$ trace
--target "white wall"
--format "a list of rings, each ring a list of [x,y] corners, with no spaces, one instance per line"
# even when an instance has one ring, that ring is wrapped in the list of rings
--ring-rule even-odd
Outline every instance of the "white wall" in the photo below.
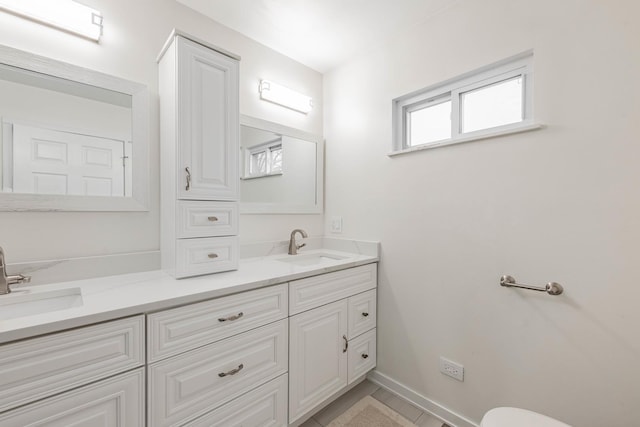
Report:
[[[489,407],[514,405],[546,413],[579,427],[622,427],[640,425],[640,262],[638,258],[640,203],[640,86],[639,7],[635,0],[602,1],[592,0],[460,0],[434,18],[397,35],[394,40],[360,56],[325,76],[325,136],[327,141],[326,218],[341,214],[346,237],[376,239],[382,242],[379,300],[378,370],[426,397],[478,422]],[[544,130],[435,149],[393,158],[386,157],[391,148],[391,99],[532,48],[535,52],[535,117],[547,126]],[[524,283],[561,282],[567,291],[560,297],[499,287],[498,282],[502,274],[511,274]],[[465,380],[462,384],[438,372],[438,359],[441,354],[465,365]]]
[[[8,263],[133,252],[159,250],[159,138],[157,82],[158,77],[156,57],[172,29],[176,27],[241,56],[240,105],[241,113],[272,121],[313,133],[322,133],[322,75],[239,34],[171,0],[86,0],[85,3],[102,11],[105,23],[104,36],[100,45],[0,12],[0,43],[9,46],[111,74],[146,84],[151,94],[150,138],[151,148],[151,210],[147,213],[0,213],[0,244],[7,251]],[[292,228],[303,227],[312,235],[322,235],[322,217],[318,215],[296,216],[277,215],[265,216],[245,216],[241,218],[241,241],[285,239]],[[312,96],[318,107],[307,116],[259,100],[257,86],[261,78],[273,79]]]

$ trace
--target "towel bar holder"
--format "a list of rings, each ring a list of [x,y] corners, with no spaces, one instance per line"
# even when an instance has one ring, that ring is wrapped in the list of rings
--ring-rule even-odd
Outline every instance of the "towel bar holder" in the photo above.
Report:
[[[543,287],[526,285],[517,283],[514,277],[507,275],[503,275],[500,280],[500,285],[506,287],[513,287],[531,290],[543,292],[546,292],[550,295],[559,295],[563,293],[563,287],[559,283],[553,282],[549,282]]]

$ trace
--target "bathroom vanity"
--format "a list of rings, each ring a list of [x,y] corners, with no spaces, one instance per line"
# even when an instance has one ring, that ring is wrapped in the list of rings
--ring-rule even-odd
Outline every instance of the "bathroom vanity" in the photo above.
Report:
[[[100,425],[143,426],[226,426],[232,421],[246,426],[271,425],[297,425],[362,379],[375,365],[377,261],[377,244],[374,252],[357,254],[327,249],[306,251],[296,257],[284,254],[242,259],[238,271],[178,280],[160,271],[17,289],[7,297],[79,287],[82,298],[82,306],[0,321],[0,418],[0,425],[19,426],[41,421],[65,426],[84,419]]]

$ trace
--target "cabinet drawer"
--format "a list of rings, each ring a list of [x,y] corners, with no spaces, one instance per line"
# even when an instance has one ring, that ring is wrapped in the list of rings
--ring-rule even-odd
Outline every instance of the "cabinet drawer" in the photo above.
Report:
[[[207,414],[190,423],[186,423],[185,427],[226,427],[230,426],[255,427],[284,427],[288,426],[287,417],[288,376],[285,374],[251,391],[216,410]]]
[[[144,364],[144,316],[134,317],[7,344],[0,347],[0,412],[5,410],[37,400]]]
[[[144,395],[144,368],[140,368],[133,371],[64,393],[40,401],[17,409],[0,414],[0,425],[9,427],[28,426],[48,426],[52,427],[73,426],[137,427],[145,426]]]
[[[238,237],[222,237],[187,239],[181,239],[177,240],[176,249],[176,277],[180,278],[206,274],[237,269],[238,265]]]
[[[348,360],[348,383],[350,384],[376,366],[376,329],[374,329],[349,341]]]
[[[288,304],[287,299],[287,284],[283,284],[251,291],[151,314],[147,316],[149,345],[148,356],[150,362],[154,362],[185,351],[190,350],[287,317]]]
[[[377,278],[377,274],[376,263],[362,266],[290,282],[290,293],[289,297],[290,309],[290,315],[298,313],[341,299],[372,289],[376,288]]]
[[[148,391],[149,425],[156,427],[173,425],[190,421],[230,401],[260,384],[270,380],[286,372],[288,365],[288,333],[287,320],[283,320],[162,361],[148,367]]]
[[[350,340],[361,334],[371,329],[376,327],[377,318],[376,309],[376,297],[377,293],[375,289],[353,296],[348,299],[348,336]]]
[[[230,202],[184,201],[178,201],[177,204],[176,230],[178,238],[212,237],[219,236],[230,236],[238,234],[238,223],[239,219],[238,210],[238,203]]]

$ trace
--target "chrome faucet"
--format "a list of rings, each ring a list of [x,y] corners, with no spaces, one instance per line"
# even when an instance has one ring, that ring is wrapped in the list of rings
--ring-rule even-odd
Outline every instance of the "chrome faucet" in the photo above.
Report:
[[[306,232],[304,230],[300,229],[294,229],[291,233],[290,238],[288,254],[291,255],[297,255],[297,250],[307,245],[303,243],[297,246],[295,238],[296,233],[299,233],[302,237],[303,238],[307,238],[308,236]]]
[[[30,276],[26,276],[21,274],[8,276],[6,272],[6,267],[4,250],[0,246],[0,295],[9,294],[11,291],[10,285],[17,284],[26,283],[30,282],[31,278]]]

